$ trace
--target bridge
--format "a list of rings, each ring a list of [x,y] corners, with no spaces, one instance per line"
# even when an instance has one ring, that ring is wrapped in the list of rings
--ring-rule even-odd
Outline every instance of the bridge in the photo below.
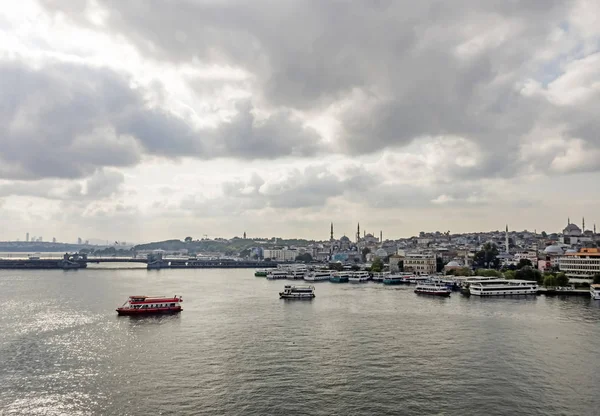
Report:
[[[163,257],[161,253],[151,254],[146,257],[89,257],[84,254],[72,254],[66,253],[60,258],[53,257],[41,258],[36,257],[24,258],[16,258],[0,259],[0,269],[76,269],[87,268],[89,263],[142,263],[146,264],[147,269],[163,269],[220,268],[263,268],[276,267],[278,263],[274,262],[223,259],[173,258]]]

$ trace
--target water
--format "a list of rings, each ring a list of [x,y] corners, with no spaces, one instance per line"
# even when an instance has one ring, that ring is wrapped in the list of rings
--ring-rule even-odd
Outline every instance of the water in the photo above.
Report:
[[[600,303],[581,298],[493,299],[465,298],[455,293],[448,299],[420,297],[407,287],[389,287],[373,283],[356,285],[317,283],[314,301],[281,301],[277,297],[285,282],[253,277],[252,270],[87,270],[71,271],[0,271],[0,415],[270,415],[483,415],[600,415]],[[180,315],[148,318],[118,317],[114,310],[130,294],[184,295],[184,310]]]

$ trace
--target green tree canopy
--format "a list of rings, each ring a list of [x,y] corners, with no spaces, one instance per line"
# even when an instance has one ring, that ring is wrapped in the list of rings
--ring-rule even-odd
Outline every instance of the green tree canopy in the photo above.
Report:
[[[471,276],[472,274],[472,270],[467,267],[463,267],[461,268],[449,270],[447,274],[449,275],[460,276]]]
[[[499,260],[496,255],[500,254],[496,245],[492,243],[485,243],[480,251],[477,252],[474,257],[474,262],[478,267],[483,268],[497,268],[499,264]]]
[[[592,277],[593,283],[594,284],[600,284],[600,274],[596,274]]]
[[[189,243],[193,241],[192,237],[190,236],[186,236],[188,237],[185,237],[184,241],[187,243]]]
[[[440,273],[441,272],[443,271],[445,265],[443,259],[440,257],[436,257],[436,272]]]
[[[479,276],[490,277],[502,277],[502,273],[500,271],[492,269],[477,269],[475,273],[475,275]]]
[[[371,271],[374,272],[381,272],[383,269],[384,265],[383,260],[378,257],[376,257],[373,261],[371,267]]]
[[[565,275],[567,274],[561,272],[556,275],[556,280],[557,286],[559,286],[563,287],[568,286],[569,282],[569,278]]]
[[[532,262],[528,259],[520,259],[519,263],[517,265],[517,269],[520,269],[524,267],[529,266],[529,267],[533,266]]]
[[[553,274],[545,274],[543,278],[543,285],[546,287],[554,287],[558,286],[556,276]]]
[[[371,252],[370,248],[366,247],[364,247],[361,252],[362,254],[362,259],[364,260],[366,259],[366,255],[370,253]]]
[[[313,259],[311,254],[309,253],[305,253],[298,255],[295,260],[298,261],[306,262],[307,263],[312,261]]]
[[[513,270],[506,270],[503,274],[505,279],[515,279],[515,274],[517,273]]]
[[[539,270],[535,269],[530,266],[526,266],[517,270],[515,273],[515,278],[524,280],[535,281],[539,284],[542,284],[544,278],[542,274]]]

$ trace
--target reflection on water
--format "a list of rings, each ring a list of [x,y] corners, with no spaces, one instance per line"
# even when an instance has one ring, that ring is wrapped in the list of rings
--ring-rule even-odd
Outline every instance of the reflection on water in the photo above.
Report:
[[[372,283],[359,285],[323,283],[315,286],[317,297],[309,302],[279,300],[278,293],[286,282],[254,278],[251,270],[90,270],[65,273],[61,271],[0,271],[0,410],[0,414],[81,415],[137,415],[148,412],[179,415],[216,414],[301,414],[320,415],[343,414],[595,415],[600,404],[596,389],[600,381],[597,349],[600,344],[600,303],[584,298],[547,297],[481,299],[453,293],[450,298],[417,296],[411,287],[390,287]],[[131,293],[183,293],[186,308],[181,314],[147,316],[117,316],[115,309]]]

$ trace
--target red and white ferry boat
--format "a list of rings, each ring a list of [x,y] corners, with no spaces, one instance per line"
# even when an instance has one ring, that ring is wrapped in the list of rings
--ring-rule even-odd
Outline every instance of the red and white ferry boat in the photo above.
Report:
[[[119,315],[136,315],[159,314],[178,313],[183,310],[180,304],[183,301],[181,296],[175,296],[171,297],[163,296],[130,296],[126,302],[120,307],[116,309]]]

